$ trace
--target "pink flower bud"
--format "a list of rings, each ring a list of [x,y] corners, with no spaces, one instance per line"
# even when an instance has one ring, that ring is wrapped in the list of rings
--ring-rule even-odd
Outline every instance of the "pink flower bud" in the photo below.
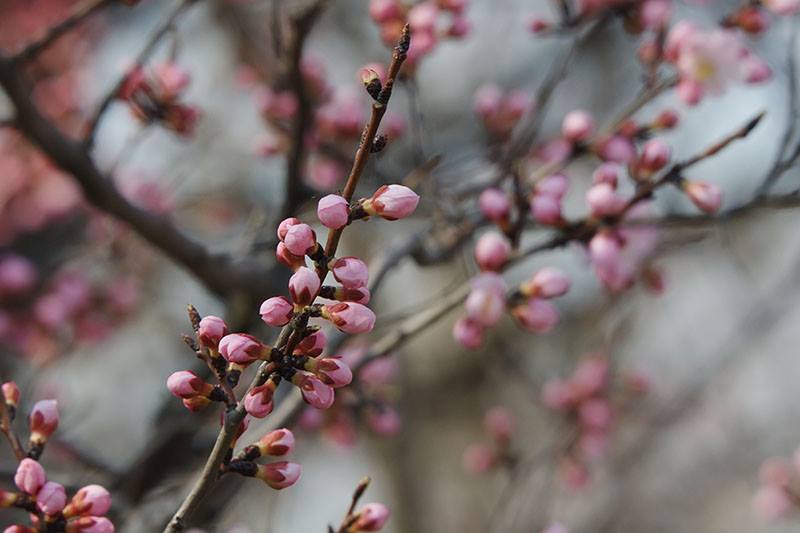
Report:
[[[28,458],[24,458],[19,464],[14,477],[14,481],[17,487],[22,491],[31,496],[35,496],[46,482],[46,475],[42,466],[35,460]]]
[[[326,305],[323,307],[322,316],[332,322],[337,328],[346,333],[353,334],[365,333],[371,331],[374,326],[375,320],[375,316],[373,312],[364,305],[352,302],[344,302],[331,305]]]
[[[438,15],[438,7],[434,2],[429,0],[415,5],[410,11],[408,15],[408,22],[412,30],[419,32],[432,32],[435,28],[436,22]]]
[[[489,327],[494,325],[501,319],[506,306],[505,295],[499,295],[494,291],[483,289],[473,289],[468,296],[464,304],[468,319],[483,327]]]
[[[563,481],[568,488],[572,490],[579,490],[586,487],[590,480],[589,472],[587,466],[573,457],[567,456],[559,463],[559,473]]]
[[[37,533],[37,530],[31,527],[26,526],[22,525],[12,525],[3,530],[3,533]]]
[[[276,253],[276,257],[278,261],[294,271],[306,265],[304,256],[298,256],[291,253],[283,242],[277,244]]]
[[[475,475],[482,474],[490,470],[495,464],[495,457],[493,451],[489,446],[482,444],[472,444],[465,450],[462,458],[464,469],[468,472]]]
[[[283,241],[289,252],[298,256],[302,256],[313,252],[317,245],[316,235],[313,229],[307,224],[300,223],[290,226],[286,232],[285,237]]]
[[[12,381],[2,383],[2,390],[4,402],[8,405],[14,407],[18,405],[20,395],[20,391],[16,383]]]
[[[496,232],[489,232],[481,236],[475,246],[474,253],[476,262],[481,269],[487,271],[495,271],[500,269],[506,263],[511,252],[511,245],[504,236]]]
[[[535,333],[546,333],[553,329],[559,320],[559,314],[557,309],[553,304],[548,301],[537,298],[530,298],[527,303],[516,307],[511,312],[523,328]]]
[[[493,439],[503,442],[510,440],[515,428],[514,418],[510,411],[504,407],[499,406],[488,410],[485,415],[484,420],[484,425],[487,432]]]
[[[720,209],[722,201],[722,190],[717,186],[710,183],[699,181],[691,181],[687,180],[683,182],[683,189],[693,203],[701,210],[709,214],[714,214]]]
[[[200,377],[192,371],[178,371],[170,375],[167,381],[167,388],[173,395],[179,398],[190,398],[208,392],[209,385]]]
[[[395,184],[390,185],[383,185],[376,191],[370,199],[364,201],[362,204],[363,209],[370,215],[377,215],[387,220],[396,220],[404,218],[413,213],[416,208],[419,201],[419,196],[412,190],[406,186]]]
[[[346,386],[352,381],[352,372],[348,365],[340,359],[336,358],[324,358],[320,359],[309,359],[304,368],[316,374],[322,382],[335,388]]]
[[[523,284],[521,288],[524,295],[529,296],[533,296],[546,299],[558,297],[566,294],[570,287],[570,280],[568,276],[559,269],[552,267],[545,267],[536,272],[529,282]]]
[[[594,120],[590,114],[583,110],[575,110],[568,113],[564,118],[562,124],[562,133],[563,137],[573,142],[584,142],[592,135],[595,127]]]
[[[459,319],[454,325],[453,332],[454,340],[467,349],[477,349],[482,344],[483,338],[483,329],[476,323],[466,318]]]
[[[63,486],[54,482],[46,482],[39,491],[36,497],[36,505],[41,511],[47,515],[52,515],[60,512],[66,504],[66,493]]]
[[[626,206],[626,200],[615,192],[611,185],[605,183],[601,183],[592,186],[587,192],[586,196],[586,200],[593,216],[600,217],[611,216],[619,213]]]
[[[47,438],[57,429],[59,422],[58,404],[57,400],[41,400],[34,405],[30,413],[29,422],[31,434],[30,439],[32,443],[39,444],[46,442]]]
[[[792,510],[792,503],[790,498],[785,489],[772,486],[763,486],[758,489],[755,495],[752,503],[754,511],[763,519],[771,521],[777,520],[787,515]]]
[[[266,300],[261,304],[260,311],[261,319],[268,325],[275,327],[280,327],[286,325],[292,319],[294,312],[293,304],[283,297],[273,297]]]
[[[601,231],[596,234],[591,240],[589,244],[589,253],[591,261],[596,265],[604,267],[615,264],[619,261],[620,253],[620,245],[618,240],[611,232]]]
[[[704,93],[704,87],[698,82],[691,79],[683,79],[678,83],[677,92],[679,98],[688,105],[692,106],[697,104],[701,100]]]
[[[800,0],[764,0],[763,4],[770,10],[779,15],[793,15],[800,12]]]
[[[591,399],[582,403],[578,411],[580,422],[589,428],[595,430],[606,430],[610,426],[613,414],[609,403],[603,399]]]
[[[363,287],[367,285],[369,273],[367,265],[362,261],[355,257],[343,257],[335,261],[331,266],[331,270],[336,280],[344,287],[348,289],[355,289]]]
[[[672,4],[670,0],[646,0],[641,4],[639,16],[641,25],[645,28],[652,30],[659,30],[666,27],[672,14]]]
[[[293,301],[297,306],[304,307],[310,305],[314,300],[318,294],[321,286],[319,276],[312,270],[306,267],[301,267],[290,278],[288,287],[290,295]]]
[[[277,236],[280,241],[284,241],[287,233],[290,228],[295,225],[303,223],[299,219],[294,217],[290,217],[283,220],[279,225],[277,231]],[[302,253],[298,255],[303,255]]]
[[[644,144],[642,148],[642,152],[637,165],[637,170],[643,170],[649,173],[653,173],[663,168],[670,161],[671,151],[669,145],[661,139],[651,139]]]
[[[323,410],[330,408],[333,404],[335,397],[334,389],[330,386],[324,383],[318,378],[311,373],[297,371],[292,378],[293,383],[300,388],[304,401],[313,407]]]
[[[294,355],[306,355],[310,357],[317,357],[323,352],[327,342],[327,337],[323,330],[319,330],[306,337],[298,343],[294,351]]]
[[[551,23],[548,21],[540,17],[534,17],[528,22],[528,27],[531,32],[535,34],[541,33],[547,30],[551,27]]]
[[[597,184],[606,183],[614,189],[616,189],[618,183],[619,169],[618,165],[611,163],[603,163],[595,170],[592,176],[592,183]]]
[[[471,278],[470,283],[472,290],[484,290],[492,292],[500,297],[505,298],[508,288],[508,287],[501,275],[495,272],[483,272]]]
[[[227,326],[221,318],[211,315],[207,315],[200,320],[198,332],[198,340],[205,346],[211,348],[216,349],[222,337],[224,337],[228,332]]]
[[[447,35],[454,38],[464,38],[471,32],[472,26],[469,20],[464,16],[458,15],[453,17],[449,26],[446,31]]]
[[[105,488],[99,485],[94,484],[85,486],[78,490],[68,505],[64,510],[64,514],[67,518],[75,516],[94,516],[96,517],[105,515],[111,507],[111,495]]]
[[[402,17],[402,12],[398,0],[370,0],[369,5],[369,13],[375,22],[380,23],[384,23]]]
[[[670,129],[675,127],[678,123],[680,119],[678,112],[673,109],[665,109],[658,115],[654,122],[654,126],[664,129]]]
[[[283,456],[292,452],[295,445],[295,439],[293,433],[288,429],[283,428],[272,431],[263,436],[258,442],[257,445],[262,456],[266,455],[275,456]]]
[[[264,418],[272,412],[273,408],[273,395],[275,387],[272,381],[268,381],[267,383],[250,389],[245,396],[244,401],[245,410],[252,416],[256,418]]]
[[[301,474],[302,466],[296,463],[282,461],[263,465],[258,465],[258,470],[255,477],[264,480],[272,489],[280,490],[291,486],[296,483]]]
[[[370,302],[371,295],[370,291],[365,287],[354,289],[348,289],[339,287],[334,290],[334,299],[338,301],[360,303],[358,304],[366,305]]]
[[[354,524],[355,531],[371,532],[380,531],[388,520],[390,515],[390,509],[385,505],[381,503],[369,503],[359,510],[357,514],[357,518]]]
[[[614,135],[600,144],[598,154],[603,160],[623,164],[628,164],[635,156],[635,149],[631,141],[626,137],[619,135]]]
[[[269,347],[265,345],[252,335],[236,333],[227,335],[220,340],[219,347],[219,351],[223,358],[230,363],[242,365],[247,365],[266,356],[270,351]]]
[[[769,485],[779,487],[788,487],[791,481],[791,471],[789,465],[783,458],[777,457],[771,457],[764,461],[760,467],[758,474],[759,482],[763,485]]]
[[[492,84],[488,84],[480,87],[474,95],[473,106],[475,113],[484,118],[494,115],[498,113],[502,102],[503,96],[502,90],[496,85]]]
[[[384,405],[377,409],[370,409],[367,413],[366,420],[370,428],[379,436],[393,436],[398,434],[402,426],[402,421],[398,412],[394,408]]]
[[[35,286],[38,276],[36,267],[31,261],[24,257],[19,255],[13,254],[0,258],[0,295],[18,296],[30,291]]]
[[[764,61],[756,57],[752,56],[745,60],[742,66],[744,77],[746,82],[752,84],[762,83],[771,79],[773,74],[771,67]]]
[[[542,389],[542,400],[545,405],[551,409],[558,411],[566,410],[574,406],[577,396],[575,389],[569,382],[559,379],[553,379],[546,381]]]
[[[510,211],[511,205],[507,195],[502,191],[496,188],[488,188],[483,191],[479,197],[478,203],[482,214],[489,220],[497,222],[507,218]]]
[[[76,520],[71,521],[67,524],[66,531],[68,533],[114,533],[115,529],[113,523],[108,519],[104,517],[90,516],[83,516]]]
[[[609,365],[608,360],[604,357],[596,355],[592,355],[581,360],[575,370],[571,379],[571,383],[575,390],[578,396],[583,397],[591,396],[597,394],[606,388],[610,379],[609,372]]]
[[[559,200],[563,199],[569,189],[570,181],[566,175],[561,173],[556,173],[544,178],[535,184],[535,194],[549,196]]]
[[[530,206],[531,214],[537,222],[547,225],[554,225],[562,222],[562,214],[561,201],[557,198],[547,195],[534,195],[530,202]]]
[[[346,199],[338,195],[330,194],[318,200],[317,214],[319,219],[323,225],[331,229],[338,229],[347,225],[349,217],[349,205]]]

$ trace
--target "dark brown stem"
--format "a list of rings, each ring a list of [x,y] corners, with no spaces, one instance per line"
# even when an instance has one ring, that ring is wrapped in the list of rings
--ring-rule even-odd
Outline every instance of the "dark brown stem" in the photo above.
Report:
[[[26,453],[22,445],[18,436],[14,430],[12,424],[12,418],[8,406],[0,395],[0,430],[4,434],[10,445],[16,459],[20,461],[26,457]],[[0,384],[4,382],[1,377],[0,379]]]

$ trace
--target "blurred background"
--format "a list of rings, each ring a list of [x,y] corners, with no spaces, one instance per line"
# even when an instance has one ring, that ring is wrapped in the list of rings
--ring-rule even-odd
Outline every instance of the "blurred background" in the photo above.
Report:
[[[550,335],[525,334],[508,318],[490,332],[480,350],[469,352],[452,340],[452,326],[463,311],[452,312],[392,353],[394,379],[384,390],[403,420],[393,436],[381,436],[361,420],[353,426],[301,419],[296,457],[304,469],[300,483],[279,493],[240,479],[224,480],[197,518],[209,531],[319,531],[340,521],[357,481],[367,474],[374,480],[365,499],[384,502],[394,511],[387,532],[533,532],[558,519],[573,532],[796,532],[800,521],[765,522],[750,509],[760,463],[771,455],[789,456],[800,442],[799,344],[798,217],[793,209],[750,209],[706,224],[665,226],[655,260],[667,286],[660,295],[639,286],[613,296],[602,288],[577,245],[550,251],[515,265],[505,278],[518,283],[540,266],[555,265],[570,274],[574,288],[557,302],[563,320]],[[218,314],[269,338],[254,308],[222,300],[123,225],[86,205],[72,179],[56,170],[10,128],[0,134],[0,277],[10,281],[0,294],[0,373],[21,385],[24,406],[41,397],[58,397],[62,418],[58,436],[43,460],[50,475],[74,486],[96,481],[112,488],[116,526],[122,532],[157,532],[177,507],[216,437],[216,416],[186,413],[164,388],[166,375],[197,363],[179,336],[190,331],[184,308],[190,302],[204,314]],[[94,157],[133,202],[169,216],[183,229],[222,253],[248,251],[272,261],[273,234],[283,208],[286,166],[283,156],[264,157],[269,129],[258,111],[257,78],[268,84],[279,74],[272,48],[280,17],[304,6],[302,1],[216,0],[193,4],[160,42],[150,63],[171,58],[192,76],[183,98],[203,111],[191,140],[135,121],[126,105],[113,102],[98,129]],[[495,168],[472,103],[476,89],[488,82],[534,94],[570,47],[571,35],[535,36],[526,27],[530,16],[556,17],[550,3],[515,0],[472,0],[466,12],[472,27],[466,38],[444,41],[418,64],[414,79],[400,84],[389,107],[407,131],[370,162],[362,187],[366,195],[379,184],[401,180],[422,163],[436,157],[416,216],[401,223],[355,224],[344,234],[343,251],[372,263],[428,226],[441,208],[465,217],[450,194],[489,177]],[[637,116],[651,117],[667,105],[679,109],[680,127],[664,133],[676,161],[691,156],[765,109],[766,117],[750,136],[690,170],[689,176],[718,184],[724,191],[724,211],[750,202],[774,162],[779,139],[791,119],[787,90],[794,18],[784,17],[747,45],[773,68],[773,80],[761,85],[738,85],[689,109],[669,91],[645,106]],[[149,0],[131,8],[116,4],[63,38],[33,70],[38,81],[33,98],[67,132],[76,132],[173,7],[171,2]],[[568,377],[584,354],[600,351],[618,368],[635,369],[649,376],[651,390],[619,412],[606,454],[590,463],[590,483],[577,491],[561,478],[565,420],[540,402],[546,380]],[[592,112],[600,125],[612,120],[641,90],[641,69],[635,58],[639,39],[612,19],[578,46],[576,58],[542,114],[541,139],[556,136],[565,113],[578,107]],[[309,34],[304,53],[322,66],[336,106],[355,104],[366,116],[368,100],[359,87],[358,68],[390,58],[363,0],[331,0]],[[378,317],[374,339],[442,298],[476,273],[470,239],[435,264],[420,265],[408,257],[391,270],[371,304]],[[463,454],[470,445],[486,439],[482,419],[487,408],[505,405],[516,418],[515,467],[474,475],[464,469]],[[70,0],[0,0],[0,46],[8,50],[69,12]],[[579,217],[595,163],[580,160],[566,170],[573,180],[565,211]],[[737,4],[716,1],[705,4],[675,2],[675,16],[713,25]],[[660,214],[689,214],[693,208],[678,191],[666,190],[655,197]],[[338,180],[347,168],[322,162],[305,177],[313,185]],[[774,190],[793,191],[800,173],[790,168]],[[303,220],[314,219],[316,191],[296,211]],[[4,475],[15,468],[3,445],[0,462]],[[546,233],[526,230],[523,243],[537,243]],[[0,514],[0,526],[15,520],[10,512]],[[342,148],[353,152],[358,135]]]

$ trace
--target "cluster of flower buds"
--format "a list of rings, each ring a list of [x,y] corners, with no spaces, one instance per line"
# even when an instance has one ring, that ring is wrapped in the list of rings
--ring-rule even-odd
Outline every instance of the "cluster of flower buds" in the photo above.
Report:
[[[304,57],[301,62],[301,71],[305,84],[307,103],[311,108],[314,122],[304,140],[309,156],[304,170],[308,184],[318,190],[330,190],[340,185],[346,174],[346,167],[342,160],[330,154],[337,153],[348,153],[359,140],[366,119],[363,103],[353,88],[335,90],[328,84],[323,63],[310,57]],[[271,157],[285,154],[291,146],[292,125],[298,114],[300,105],[294,92],[288,89],[257,86],[254,92],[256,105],[269,130],[256,143],[256,152],[263,157]],[[386,81],[386,68],[379,64],[370,64],[361,69],[359,76],[370,95],[374,97]],[[388,111],[383,121],[384,130],[379,137],[381,143],[401,137],[407,127],[402,116]]]
[[[353,447],[357,439],[357,421],[361,420],[374,434],[382,437],[395,435],[400,431],[402,422],[399,414],[393,405],[393,400],[395,389],[393,385],[398,369],[396,360],[390,357],[384,357],[362,364],[366,352],[363,348],[351,347],[341,351],[341,360],[351,368],[357,369],[358,389],[342,389],[343,394],[333,407],[326,411],[308,408],[303,411],[298,425],[305,431],[319,431],[339,447]]]
[[[301,465],[292,462],[280,461],[264,464],[257,463],[256,459],[264,457],[283,457],[293,452],[295,441],[293,433],[287,429],[278,429],[268,433],[255,443],[246,447],[226,465],[226,471],[240,474],[249,477],[255,477],[262,480],[273,489],[280,490],[291,486],[296,483],[301,474]]]
[[[618,410],[634,396],[639,396],[649,391],[650,383],[648,376],[639,372],[621,373],[618,380],[613,380],[608,358],[599,354],[589,354],[580,361],[569,378],[547,380],[542,391],[542,401],[548,408],[563,414],[575,423],[578,434],[576,444],[570,448],[562,459],[561,466],[561,475],[569,487],[578,488],[585,486],[589,480],[588,460],[600,458],[605,454]]]
[[[695,105],[706,95],[716,96],[722,94],[728,85],[736,82],[759,83],[769,79],[772,73],[768,65],[745,47],[738,35],[733,30],[719,29],[705,30],[688,21],[681,21],[672,27],[667,36],[664,49],[664,58],[675,66],[680,78],[677,89],[678,96],[688,105]]]
[[[179,135],[186,137],[193,135],[201,114],[198,108],[180,102],[180,98],[191,80],[190,74],[171,61],[155,65],[149,72],[141,65],[135,65],[128,74],[125,82],[118,94],[118,98],[127,102],[136,118],[146,124],[158,122]]]
[[[507,408],[499,406],[487,410],[484,416],[484,431],[490,439],[490,443],[476,443],[469,446],[463,454],[463,463],[466,470],[473,474],[482,474],[494,469],[504,467],[511,467],[516,463],[516,459],[510,448],[511,442],[515,429],[515,421],[513,416]]]
[[[30,437],[26,456],[19,463],[13,479],[19,492],[0,490],[0,507],[17,507],[28,511],[32,521],[31,526],[21,525],[11,526],[4,531],[12,533],[25,533],[45,530],[49,525],[60,524],[58,531],[70,533],[113,533],[115,526],[104,516],[111,506],[111,497],[106,489],[98,485],[89,485],[79,489],[69,501],[66,491],[61,484],[48,480],[45,470],[38,461],[48,439],[58,427],[59,419],[56,400],[41,400],[32,407],[29,416]],[[17,415],[20,392],[15,382],[7,382],[2,384],[2,399],[6,415],[4,419],[11,423]],[[4,432],[13,433],[13,426],[2,427]]]
[[[467,0],[426,0],[412,4],[399,0],[370,0],[369,7],[370,16],[379,25],[381,37],[386,45],[393,46],[399,39],[404,25],[408,23],[413,35],[411,46],[408,53],[407,64],[410,69],[416,66],[423,57],[433,52],[440,41],[453,38],[457,39],[467,37],[472,26],[466,16]]]
[[[471,290],[465,302],[466,315],[458,320],[454,325],[453,336],[458,343],[469,349],[476,349],[482,344],[486,329],[496,325],[502,317],[505,310],[509,308],[511,314],[520,326],[529,331],[541,334],[549,332],[559,322],[559,311],[549,300],[564,295],[569,290],[570,280],[562,271],[552,267],[546,267],[536,271],[532,277],[521,284],[512,294],[508,295],[508,288],[502,277],[495,272],[487,271],[473,278],[471,282]],[[479,264],[483,267],[491,263],[479,260]],[[476,259],[479,254],[476,246]]]
[[[763,462],[760,468],[758,476],[760,485],[752,501],[754,511],[763,519],[772,521],[785,518],[800,507],[800,448],[794,454],[791,460],[780,457],[772,457]]]
[[[480,87],[474,95],[473,106],[475,112],[481,120],[485,129],[493,141],[504,141],[508,139],[522,118],[535,111],[536,103],[534,98],[526,92],[519,90],[513,90],[505,92],[498,86],[494,84],[487,84]]]

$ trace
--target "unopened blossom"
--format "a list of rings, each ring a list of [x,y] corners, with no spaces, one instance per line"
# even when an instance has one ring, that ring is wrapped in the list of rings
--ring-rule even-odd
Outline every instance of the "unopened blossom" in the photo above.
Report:
[[[614,264],[618,262],[620,257],[620,244],[618,239],[613,233],[606,231],[600,231],[590,240],[589,247],[589,254],[591,261],[597,265],[606,266]]]
[[[404,218],[413,213],[417,206],[419,201],[419,197],[414,191],[407,187],[402,185],[393,184],[391,185],[383,185],[373,194],[371,198],[363,201],[361,205],[365,212],[371,215],[377,215],[387,220],[396,220]]]
[[[282,456],[290,453],[294,450],[295,441],[293,433],[288,429],[283,428],[271,431],[262,437],[256,444],[261,456]]]
[[[526,303],[513,308],[512,313],[522,327],[534,333],[546,333],[553,329],[558,322],[560,317],[557,308],[549,301],[538,298],[530,298]]]
[[[309,225],[302,223],[290,225],[284,236],[283,241],[289,251],[293,254],[298,256],[302,256],[313,252],[317,245],[316,235],[313,229]]]
[[[305,369],[317,375],[322,382],[335,388],[342,387],[349,384],[352,380],[352,373],[350,367],[342,359],[336,358],[322,358],[318,359],[312,358],[306,362]]]
[[[115,529],[113,524],[107,517],[87,516],[83,516],[75,520],[68,522],[66,529],[66,533],[114,533]]]
[[[476,349],[483,343],[483,328],[478,324],[466,317],[464,317],[456,321],[453,328],[453,334],[454,340],[462,346],[469,349]]]
[[[620,213],[627,203],[626,199],[618,194],[610,184],[606,183],[598,183],[589,188],[586,194],[586,201],[593,216],[600,217],[612,216]]]
[[[48,438],[57,428],[59,423],[58,402],[55,400],[39,400],[33,407],[29,416],[29,422],[31,434],[30,439],[31,443],[36,444],[43,444]]]
[[[660,30],[668,25],[673,9],[671,0],[644,0],[639,9],[639,17],[642,27],[651,30]]]
[[[476,262],[481,269],[487,271],[496,271],[503,267],[507,261],[512,250],[511,245],[507,238],[497,232],[488,232],[481,236],[476,243],[474,251],[474,255]]]
[[[587,141],[594,131],[595,125],[593,117],[587,111],[581,110],[575,110],[568,113],[564,118],[562,124],[562,136],[572,142],[583,142]]]
[[[669,145],[661,139],[650,139],[642,147],[642,152],[636,164],[637,173],[638,172],[646,177],[662,169],[670,161],[671,151]]]
[[[272,489],[280,490],[291,486],[296,483],[300,476],[302,469],[300,464],[290,462],[282,461],[259,466],[255,477],[264,480]]]
[[[467,297],[464,305],[467,317],[475,323],[483,327],[489,327],[494,325],[501,319],[506,307],[505,295],[485,288],[473,288]]]
[[[323,330],[319,330],[312,333],[300,341],[295,348],[294,353],[296,355],[306,355],[310,357],[317,357],[323,352],[327,342],[327,336]]]
[[[320,221],[323,225],[331,229],[338,229],[347,225],[349,216],[349,205],[346,199],[339,195],[331,194],[325,196],[319,200],[317,208],[317,214]]]
[[[800,0],[764,0],[763,5],[775,13],[781,15],[793,15],[800,12]]]
[[[369,14],[376,22],[380,23],[387,22],[391,20],[402,16],[402,11],[400,5],[399,0],[370,0],[369,5]]]
[[[12,381],[2,383],[2,389],[3,399],[6,404],[11,407],[17,407],[20,395],[20,391],[16,383]]]
[[[306,267],[301,267],[290,278],[288,287],[291,298],[295,305],[299,307],[304,307],[312,304],[319,292],[321,284],[319,277],[314,271]]]
[[[354,334],[365,333],[371,331],[375,323],[375,316],[373,312],[364,305],[352,302],[343,302],[335,304],[323,306],[322,312],[322,316],[332,322],[334,326],[346,333]]]
[[[251,388],[246,394],[244,398],[244,406],[247,413],[256,418],[264,418],[272,412],[273,408],[273,396],[275,388],[274,382],[270,380],[264,384]]]
[[[398,434],[402,426],[402,421],[400,415],[397,410],[389,406],[383,405],[378,408],[370,409],[366,415],[366,421],[370,428],[379,436],[393,436]]]
[[[766,485],[759,487],[753,499],[752,503],[754,511],[763,519],[771,521],[777,520],[786,516],[791,512],[793,505],[791,500],[785,489],[779,487]]]
[[[304,256],[298,256],[291,253],[283,242],[279,242],[276,248],[276,259],[280,262],[294,271],[298,270],[300,268],[305,266],[305,260]]]
[[[355,257],[342,257],[333,262],[330,267],[335,279],[344,287],[348,289],[358,289],[367,285],[369,274],[367,265],[361,260]]]
[[[299,218],[294,217],[290,217],[281,221],[278,226],[277,231],[277,236],[280,241],[284,241],[289,230],[292,226],[297,225],[302,223]]]
[[[540,195],[549,196],[561,200],[566,194],[569,188],[570,182],[569,178],[564,173],[556,173],[545,177],[536,183],[534,188],[535,194]]]
[[[14,482],[19,489],[29,495],[35,496],[46,482],[46,475],[42,466],[35,460],[28,458],[24,458],[18,465],[14,478]]]
[[[372,532],[379,531],[384,527],[390,516],[390,511],[388,507],[381,503],[368,503],[357,512],[357,517],[353,527],[355,531]]]
[[[219,344],[219,351],[223,358],[230,363],[245,365],[249,364],[268,355],[270,351],[269,347],[265,345],[252,335],[246,334],[237,333],[227,335],[222,338]]]
[[[36,496],[36,505],[45,515],[53,515],[60,512],[66,504],[66,493],[63,486],[55,482],[46,482],[38,492]]]
[[[714,214],[720,209],[722,202],[722,192],[720,188],[714,184],[706,182],[689,180],[685,180],[682,185],[685,192],[691,201],[701,210],[709,214]]]
[[[515,423],[514,418],[510,411],[506,408],[501,406],[491,408],[487,411],[484,417],[484,424],[487,434],[494,439],[498,441],[509,441],[515,429]]]
[[[335,397],[334,388],[322,382],[318,377],[311,373],[298,371],[292,378],[292,382],[300,389],[304,401],[313,407],[324,410],[330,408],[333,404]]]
[[[167,381],[167,387],[171,394],[179,398],[190,398],[202,394],[208,394],[211,388],[210,384],[206,383],[200,376],[191,371],[178,371],[170,375]]]
[[[544,267],[536,272],[529,281],[522,284],[520,288],[522,293],[526,296],[533,296],[546,299],[558,297],[566,294],[570,287],[570,279],[564,272],[554,267]]]
[[[563,220],[562,215],[562,209],[561,200],[552,196],[538,194],[533,196],[530,202],[530,208],[531,214],[536,221],[542,224],[549,225],[554,225],[558,224]]]
[[[17,296],[25,293],[31,290],[36,284],[38,277],[38,273],[35,265],[29,260],[22,256],[14,254],[11,254],[0,257],[0,296]]]
[[[569,381],[560,379],[552,379],[545,382],[542,389],[541,399],[544,404],[551,409],[561,411],[573,407],[578,398],[578,393],[574,386]]]
[[[211,315],[207,315],[200,320],[199,327],[197,332],[199,341],[206,347],[216,349],[220,341],[228,332],[227,326],[223,319]]]
[[[488,219],[497,222],[506,219],[509,215],[511,207],[511,203],[506,193],[496,188],[487,188],[480,194],[478,202],[482,214]]]
[[[614,135],[602,141],[598,147],[598,155],[605,161],[623,164],[629,163],[636,156],[634,146],[630,139],[621,135]]]
[[[462,459],[464,469],[468,472],[474,474],[482,474],[490,470],[496,464],[496,458],[494,452],[491,447],[485,444],[477,443],[469,446],[464,452]]]
[[[83,487],[77,491],[63,512],[65,517],[80,516],[102,516],[106,514],[111,506],[111,495],[103,486],[92,484]]]
[[[286,325],[292,319],[294,312],[294,305],[284,297],[279,296],[270,298],[266,300],[261,304],[259,312],[262,320],[268,325],[275,327],[280,327]]]

